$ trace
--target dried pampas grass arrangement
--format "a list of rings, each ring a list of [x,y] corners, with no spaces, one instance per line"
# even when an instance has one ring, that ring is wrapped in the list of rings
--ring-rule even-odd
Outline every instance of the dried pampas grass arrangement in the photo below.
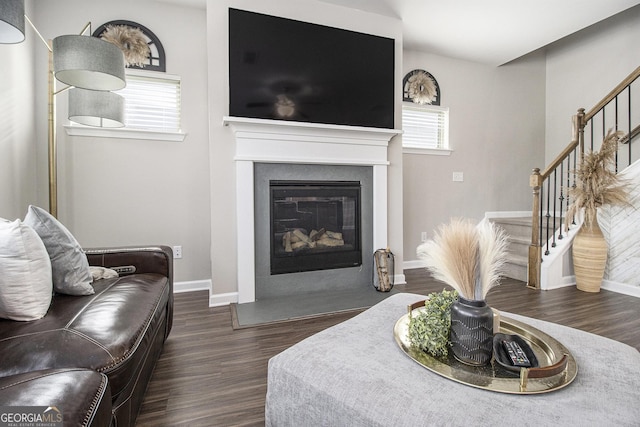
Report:
[[[414,103],[423,104],[430,104],[437,99],[437,89],[434,81],[426,72],[420,71],[408,78],[408,96],[412,99]]]
[[[507,237],[504,231],[486,219],[475,226],[468,220],[462,219],[452,219],[449,224],[444,224],[439,227],[433,239],[429,240],[418,247],[417,252],[418,258],[424,261],[427,268],[437,280],[442,281],[452,287],[464,298],[470,300],[484,300],[489,290],[498,285],[504,268],[507,245]]]
[[[436,232],[434,238],[420,245],[417,250],[417,256],[426,263],[427,268],[435,278],[449,285],[465,298],[473,299],[474,292],[478,245],[475,228],[469,220],[452,219],[449,224],[442,224]]]
[[[505,266],[508,242],[508,237],[504,230],[497,226],[489,220],[485,219],[476,226],[479,248],[478,252],[479,256],[477,282],[475,288],[475,299],[484,299],[490,289],[499,284]]]
[[[621,178],[615,171],[615,154],[618,148],[618,143],[624,134],[620,131],[614,132],[610,129],[603,141],[600,151],[592,151],[585,154],[583,159],[576,171],[574,171],[577,183],[574,187],[568,188],[568,194],[572,202],[567,212],[567,226],[572,221],[576,214],[584,208],[584,223],[591,230],[597,218],[597,208],[604,205],[629,205],[629,195],[630,183]]]
[[[135,28],[125,25],[109,25],[101,36],[102,39],[115,45],[123,51],[126,66],[135,66],[144,67],[150,55],[150,49],[143,33],[139,28]]]

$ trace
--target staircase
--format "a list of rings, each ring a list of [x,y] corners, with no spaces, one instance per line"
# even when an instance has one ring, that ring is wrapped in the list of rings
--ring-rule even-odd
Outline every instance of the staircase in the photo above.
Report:
[[[572,172],[580,162],[585,152],[591,150],[598,150],[605,134],[610,129],[623,131],[626,135],[616,157],[616,171],[627,173],[636,182],[634,191],[638,192],[640,153],[637,142],[640,138],[640,115],[637,108],[632,108],[632,99],[637,99],[640,82],[640,66],[590,110],[579,109],[577,114],[573,116],[573,134],[570,144],[543,170],[536,168],[530,178],[530,185],[533,190],[533,198],[528,255],[527,282],[529,287],[544,289],[569,285],[573,273],[570,258],[570,249],[577,227],[573,226],[566,233],[562,221],[552,228],[562,230],[553,234],[548,227],[550,217],[555,216],[562,219],[571,202],[567,195],[567,188],[577,184]],[[602,217],[606,223],[603,231],[606,239],[616,239],[613,246],[609,246],[608,270],[605,274],[605,280],[611,281],[622,292],[640,296],[640,255],[636,249],[640,242],[634,229],[640,231],[640,211],[638,204],[634,203],[635,209],[619,210]],[[625,276],[634,282],[616,283],[613,266],[619,264],[636,268]],[[630,247],[621,254],[615,252],[624,247]]]
[[[510,278],[525,282],[527,282],[528,262],[528,253],[531,242],[532,224],[530,216],[512,216],[510,217],[503,217],[491,218],[490,220],[505,231],[508,236],[508,247],[507,260],[505,264],[505,269],[504,276]],[[549,233],[553,228],[553,217],[550,220]],[[547,228],[545,226],[544,232],[545,236]]]

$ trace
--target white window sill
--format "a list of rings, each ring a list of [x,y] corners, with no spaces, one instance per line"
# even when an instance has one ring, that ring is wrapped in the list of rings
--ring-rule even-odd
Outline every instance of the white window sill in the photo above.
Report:
[[[449,156],[454,150],[448,149],[422,148],[410,147],[403,147],[403,154],[413,154],[428,155]]]
[[[130,139],[147,140],[168,141],[183,142],[187,134],[182,132],[171,132],[151,131],[135,129],[87,127],[83,126],[64,125],[66,133],[71,136],[84,136],[109,138]]]

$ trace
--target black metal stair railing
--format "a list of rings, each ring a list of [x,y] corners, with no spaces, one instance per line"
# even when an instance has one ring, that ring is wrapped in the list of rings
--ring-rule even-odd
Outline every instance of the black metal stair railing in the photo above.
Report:
[[[616,171],[622,170],[640,158],[640,150],[632,151],[632,147],[636,141],[640,139],[640,82],[636,83],[640,74],[640,66],[588,112],[581,108],[573,118],[573,129],[571,143],[542,171],[537,167],[529,178],[533,193],[532,220],[532,236],[528,260],[528,286],[539,289],[541,266],[545,256],[549,255],[558,242],[565,237],[568,228],[564,217],[571,202],[567,190],[576,185],[573,172],[582,158],[586,149],[597,150],[609,129],[624,131],[626,135],[620,141],[625,147],[620,149],[616,156]]]

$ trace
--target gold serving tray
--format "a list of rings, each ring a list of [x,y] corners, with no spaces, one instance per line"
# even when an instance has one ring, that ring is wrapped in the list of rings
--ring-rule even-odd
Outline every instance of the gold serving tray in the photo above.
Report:
[[[434,357],[429,354],[411,346],[408,336],[408,328],[411,314],[407,313],[396,322],[394,329],[395,340],[403,352],[416,362],[431,371],[451,380],[474,387],[497,392],[516,394],[537,394],[551,392],[562,388],[570,384],[575,378],[577,374],[577,365],[574,358],[566,347],[552,337],[537,329],[524,323],[500,316],[500,332],[504,334],[516,334],[520,336],[530,345],[538,360],[539,368],[521,368],[519,373],[508,370],[501,366],[494,360],[484,366],[470,366],[459,361],[453,356],[451,350],[447,357]],[[424,308],[418,308],[413,311],[414,315]]]

